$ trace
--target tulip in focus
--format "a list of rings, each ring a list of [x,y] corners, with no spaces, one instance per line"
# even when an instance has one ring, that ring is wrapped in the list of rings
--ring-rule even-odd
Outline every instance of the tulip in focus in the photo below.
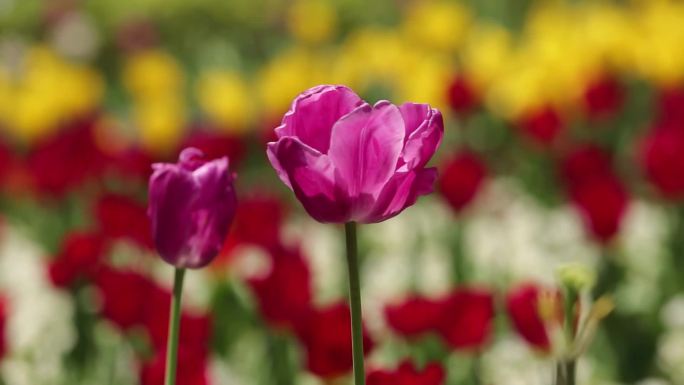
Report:
[[[211,161],[206,161],[202,152],[193,148],[182,150],[178,164],[164,164],[160,163],[153,165],[154,172],[150,179],[149,192],[149,213],[151,220],[154,242],[162,258],[168,263],[179,268],[200,268],[210,263],[216,256],[220,250],[235,213],[237,202],[233,182],[233,176],[228,169],[229,162],[227,157]]]
[[[437,173],[436,169],[425,167],[441,142],[443,131],[442,114],[426,104],[406,103],[398,107],[383,99],[372,106],[362,100],[350,89],[344,86],[322,85],[309,89],[298,96],[275,131],[278,141],[268,143],[267,156],[281,180],[292,189],[308,213],[319,222],[345,223],[346,247],[351,311],[353,364],[355,385],[365,385],[363,328],[362,324],[356,223],[377,223],[393,217],[416,202],[418,197],[432,192]],[[320,356],[309,350],[309,358]],[[320,360],[309,360],[310,365]]]
[[[154,172],[150,178],[149,189],[149,214],[151,221],[153,238],[157,249],[163,259],[175,267],[174,283],[168,332],[165,371],[165,385],[175,385],[177,372],[177,360],[179,343],[181,316],[181,300],[185,268],[199,268],[207,265],[218,255],[236,211],[237,201],[233,183],[233,175],[228,171],[229,161],[227,157],[207,161],[200,149],[188,148],[182,151],[176,164],[163,163],[153,164]]]
[[[346,222],[375,223],[391,218],[415,203],[418,197],[432,192],[437,169],[425,167],[440,143],[443,132],[442,113],[426,104],[406,103],[398,107],[386,101],[381,101],[372,106],[365,102],[347,87],[325,85],[311,88],[297,97],[276,131],[278,140],[268,144],[268,158],[283,182],[292,189],[308,213],[319,222],[342,223]]]

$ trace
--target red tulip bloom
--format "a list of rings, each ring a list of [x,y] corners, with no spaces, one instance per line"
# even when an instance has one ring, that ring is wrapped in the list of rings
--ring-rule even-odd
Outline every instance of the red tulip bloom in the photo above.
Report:
[[[486,290],[462,287],[457,289],[443,301],[444,310],[439,327],[442,336],[449,346],[456,349],[481,350],[488,341],[491,331],[491,324],[494,314],[494,302],[492,294]]]
[[[33,184],[40,193],[58,197],[82,184],[89,179],[98,177],[104,169],[106,158],[99,148],[94,135],[94,120],[90,119],[77,122],[71,126],[66,127],[53,136],[45,139],[38,143],[28,155],[27,167],[32,179]]]
[[[658,96],[657,104],[658,110],[658,117],[660,124],[667,125],[676,126],[684,130],[684,88],[680,87],[674,87],[661,90]]]
[[[280,244],[280,232],[286,213],[286,209],[281,200],[273,196],[265,195],[254,195],[240,200],[238,204],[236,215],[229,237],[237,243],[244,243],[261,246],[268,249],[277,248]]]
[[[448,104],[455,113],[459,115],[465,115],[473,111],[479,105],[479,98],[473,85],[469,79],[462,75],[457,75],[450,82],[447,89],[447,96]]]
[[[102,258],[106,250],[106,242],[103,237],[96,233],[74,232],[67,235],[62,244],[60,253],[51,261],[49,262],[48,271],[49,276],[54,285],[60,287],[67,287],[71,285],[79,278],[92,278],[100,264]]]
[[[110,155],[107,167],[108,171],[112,172],[117,178],[146,183],[152,173],[152,164],[157,160],[148,152],[140,148],[134,147],[129,147]]]
[[[602,119],[609,119],[616,115],[619,111],[623,104],[625,95],[625,91],[622,85],[616,77],[611,75],[603,75],[589,83],[583,94],[583,106],[586,116],[593,120]]]
[[[541,288],[533,284],[524,284],[510,290],[506,298],[506,305],[508,314],[513,326],[520,336],[532,346],[542,351],[547,352],[551,350],[551,345],[549,337],[547,333],[546,324],[540,313],[540,300],[542,293]],[[557,319],[562,319],[562,313]],[[561,310],[560,305],[557,309]]]
[[[189,147],[196,148],[203,152],[207,160],[212,160],[226,157],[230,159],[231,165],[234,169],[238,167],[240,162],[244,156],[246,151],[246,146],[243,138],[218,132],[202,131],[195,131],[187,137],[180,147],[178,151]]]
[[[95,210],[95,214],[100,230],[108,237],[114,239],[127,239],[132,241],[142,247],[150,249],[154,248],[150,228],[150,222],[146,212],[146,206],[143,204],[127,196],[115,194],[108,194],[101,197],[96,203]]]
[[[590,232],[599,242],[608,242],[618,233],[624,216],[626,214],[629,202],[629,197],[627,192],[621,181],[615,177],[607,177],[598,179],[572,187],[570,193],[573,201],[579,209]]]
[[[560,165],[560,172],[564,181],[567,186],[576,186],[582,183],[596,179],[600,179],[614,175],[611,158],[607,152],[598,146],[591,144],[585,144],[575,148],[565,156]]]
[[[306,368],[312,373],[327,379],[338,377],[347,374],[352,368],[352,344],[350,323],[351,317],[349,306],[345,303],[337,303],[321,309],[313,309],[301,324],[298,331],[298,335],[306,351]],[[364,329],[363,344],[365,354],[372,350],[372,341]]]
[[[446,373],[443,367],[438,363],[428,363],[421,371],[411,362],[407,360],[402,362],[396,370],[374,370],[369,373],[367,379],[367,385],[444,385],[446,378]]]
[[[310,312],[312,298],[311,275],[308,264],[297,250],[286,250],[281,247],[278,251],[274,251],[272,255],[272,266],[270,271],[266,276],[252,279],[248,281],[256,297],[257,303],[262,316],[273,326],[294,329],[298,323]]]
[[[675,200],[684,198],[684,130],[672,128],[657,128],[652,130],[645,140],[642,149],[642,158],[643,168],[649,180],[658,190],[664,197]]]
[[[443,310],[443,304],[439,301],[422,297],[414,296],[406,299],[400,303],[385,307],[385,317],[388,324],[393,331],[402,336],[410,338],[414,338],[437,329]]]
[[[149,294],[155,284],[150,279],[143,276],[138,273],[130,271],[120,271],[106,268],[102,268],[95,277],[95,285],[99,290],[101,298],[101,307],[100,312],[104,317],[120,328],[125,330],[142,323],[145,312],[153,303],[149,299]]]
[[[454,156],[442,166],[440,175],[438,181],[438,189],[440,193],[446,200],[455,212],[459,212],[465,208],[474,198],[480,189],[487,175],[487,170],[485,165],[478,155],[468,151],[462,151]]]
[[[518,122],[523,134],[537,143],[547,146],[553,143],[565,128],[565,123],[559,113],[554,107],[548,105],[537,109],[531,110],[524,114]]]

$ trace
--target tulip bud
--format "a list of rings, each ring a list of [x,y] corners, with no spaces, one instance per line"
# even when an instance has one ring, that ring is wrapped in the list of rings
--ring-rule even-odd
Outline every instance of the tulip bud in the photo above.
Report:
[[[194,148],[187,148],[181,152],[178,163],[174,164],[162,163],[154,164],[149,186],[149,203],[148,214],[151,219],[153,237],[157,250],[166,262],[179,268],[200,268],[211,262],[220,250],[236,210],[237,202],[233,182],[234,176],[228,171],[229,161],[227,157],[210,161],[206,161],[202,152]]]

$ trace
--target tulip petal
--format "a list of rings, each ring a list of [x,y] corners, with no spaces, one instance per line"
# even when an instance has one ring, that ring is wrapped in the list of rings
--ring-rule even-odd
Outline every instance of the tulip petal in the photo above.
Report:
[[[433,190],[434,183],[437,177],[437,172],[436,168],[427,168],[429,169],[414,170],[404,173],[396,173],[388,182],[377,199],[371,211],[363,218],[361,222],[366,223],[375,223],[383,221],[397,215],[406,208],[414,204],[419,196],[430,194]]]
[[[188,247],[192,250],[177,262],[185,266],[195,268],[201,267],[209,263],[220,250],[234,216],[234,208],[237,204],[236,197],[232,183],[232,177],[228,171],[228,158],[223,158],[205,164],[198,168],[193,174],[197,186],[199,186],[192,213],[189,220],[193,225],[192,235],[188,240]]]
[[[284,117],[280,126],[275,130],[278,138],[290,136],[299,138],[302,142],[324,154],[328,152],[333,125],[341,118],[363,103],[362,99],[350,89],[344,86],[323,85],[312,88],[299,95],[293,102],[291,108]]]
[[[194,203],[197,186],[190,172],[171,165],[162,164],[155,166],[155,170],[150,180],[149,209],[155,244],[159,253],[164,260],[171,264],[176,265],[178,256],[188,254],[187,239],[191,236],[194,226],[190,220]]]
[[[337,122],[333,128],[331,146],[329,152],[330,159],[335,168],[335,181],[345,189],[348,196],[354,199],[361,197],[363,202],[371,201],[379,195],[383,187],[395,172],[400,153],[403,146],[404,134],[404,123],[398,108],[386,101],[380,101],[373,108],[366,104],[360,107]],[[353,213],[361,213],[367,210],[360,201],[353,209]]]
[[[308,213],[316,220],[322,222],[346,222],[349,218],[349,201],[336,186],[334,182],[334,168],[328,156],[323,154],[303,143],[296,138],[284,137],[277,142],[269,145],[269,156],[277,160],[284,177],[288,180],[293,191]]]
[[[443,121],[441,113],[426,104],[404,103],[399,109],[402,115],[406,129],[405,144],[401,156],[404,164],[399,167],[399,171],[404,171],[422,167],[427,163],[435,152],[441,142],[443,134]]]

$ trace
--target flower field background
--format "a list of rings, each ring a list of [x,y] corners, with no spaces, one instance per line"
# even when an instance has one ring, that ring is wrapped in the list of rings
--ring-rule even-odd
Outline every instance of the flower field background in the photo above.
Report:
[[[238,197],[238,210],[219,256],[206,268],[187,272],[181,323],[177,385],[350,385],[352,352],[342,226],[322,225],[309,218],[269,165],[265,148],[295,96],[317,84],[345,84],[369,101],[428,103],[444,116],[444,139],[431,163],[439,170],[434,192],[394,219],[360,227],[361,286],[368,385],[551,385],[557,361],[577,357],[577,385],[679,385],[684,379],[684,2],[659,0],[590,1],[306,0],[138,0],[0,0],[0,383],[8,385],[163,385],[172,274],[156,254],[147,213],[147,190],[153,162],[173,162],[184,147],[197,147],[210,158],[229,157]],[[578,307],[563,309],[563,295],[569,286],[581,293]],[[562,329],[564,320],[579,323],[581,332],[570,342]]]

